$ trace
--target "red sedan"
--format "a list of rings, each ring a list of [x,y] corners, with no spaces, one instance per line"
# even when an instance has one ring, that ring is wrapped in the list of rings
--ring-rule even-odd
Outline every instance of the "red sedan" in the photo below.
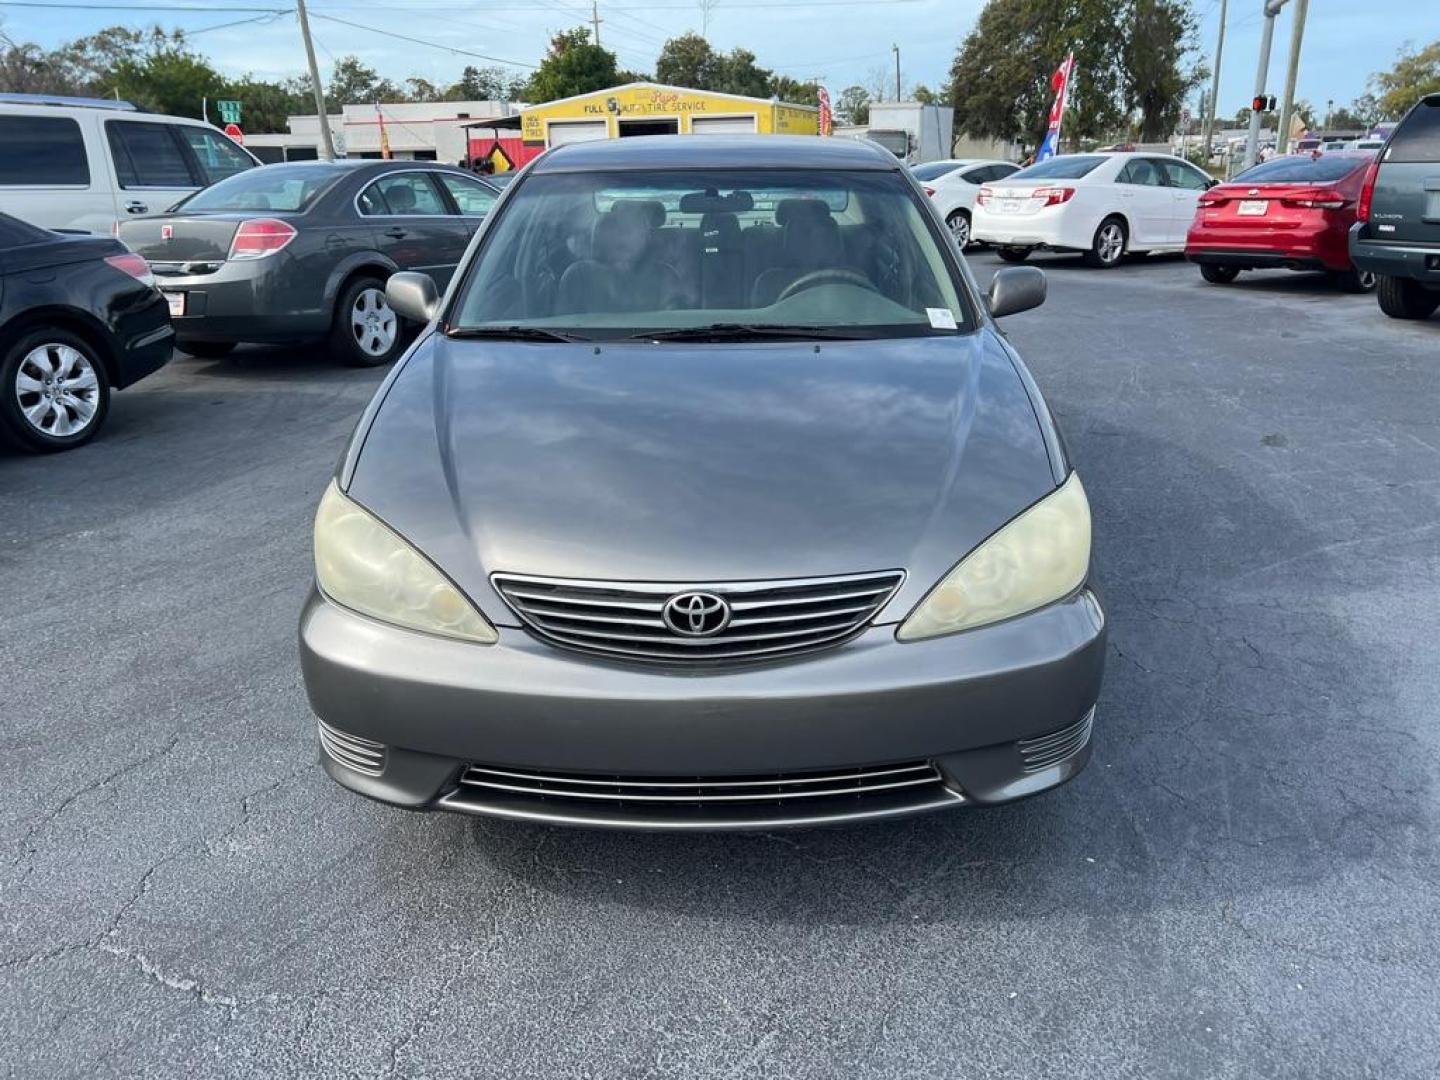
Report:
[[[1369,164],[1376,158],[1372,151],[1287,155],[1252,167],[1229,182],[1212,188],[1199,198],[1196,216],[1187,236],[1186,256],[1199,265],[1204,279],[1216,285],[1233,282],[1241,270],[1281,268],[1328,272],[1335,284],[1346,291],[1363,292],[1375,287],[1374,274],[1357,271],[1349,258],[1348,231],[1356,219],[1356,207]]]

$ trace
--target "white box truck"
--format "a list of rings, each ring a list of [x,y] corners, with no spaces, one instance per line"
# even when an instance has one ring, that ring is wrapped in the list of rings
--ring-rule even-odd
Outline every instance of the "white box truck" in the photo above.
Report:
[[[909,165],[950,158],[953,139],[953,107],[916,102],[871,103],[868,124],[863,137],[879,143]]]

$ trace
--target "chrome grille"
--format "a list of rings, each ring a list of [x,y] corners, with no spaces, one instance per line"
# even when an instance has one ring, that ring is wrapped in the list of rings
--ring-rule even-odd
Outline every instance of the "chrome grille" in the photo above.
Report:
[[[1018,745],[1025,773],[1039,772],[1058,764],[1075,755],[1086,746],[1090,739],[1093,727],[1094,713],[1093,707],[1079,722],[1044,736],[1019,740]]]
[[[632,659],[670,663],[714,663],[774,659],[835,645],[858,632],[872,619],[903,581],[904,571],[894,570],[873,573],[793,580],[693,584],[614,582],[538,577],[498,573],[491,578],[504,599],[533,633],[552,644],[575,650]],[[661,616],[668,599],[692,592],[721,598],[730,608],[730,618],[720,631],[707,636],[687,637],[672,631]]]
[[[472,764],[461,773],[458,789],[442,800],[449,808],[505,816],[568,821],[580,824],[628,824],[640,827],[759,827],[766,823],[801,823],[883,816],[954,804],[964,799],[946,786],[937,768],[927,760],[890,765],[865,766],[810,772],[704,777],[697,776],[641,777],[555,773]]]
[[[336,762],[358,772],[373,776],[380,776],[384,771],[386,748],[384,744],[345,733],[328,725],[322,721],[318,721],[320,744],[325,753]]]

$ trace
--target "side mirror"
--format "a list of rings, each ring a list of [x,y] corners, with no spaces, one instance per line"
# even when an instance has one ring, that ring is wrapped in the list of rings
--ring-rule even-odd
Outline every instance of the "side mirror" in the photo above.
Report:
[[[386,298],[389,305],[402,318],[422,324],[429,323],[439,311],[440,301],[434,281],[427,274],[412,272],[398,272],[390,276],[386,284]]]
[[[1044,303],[1047,293],[1047,281],[1042,271],[1033,267],[1013,267],[999,270],[992,280],[987,296],[987,303],[992,317],[998,318],[1035,308]]]

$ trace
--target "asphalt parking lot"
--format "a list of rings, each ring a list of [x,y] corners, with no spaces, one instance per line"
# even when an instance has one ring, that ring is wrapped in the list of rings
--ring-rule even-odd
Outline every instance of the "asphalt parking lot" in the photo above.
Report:
[[[7,853],[0,874],[0,1065],[8,1076],[941,1077],[1433,1077],[1440,1061],[1440,814],[1435,787],[1440,738],[1440,318],[1416,326],[1384,319],[1372,298],[1335,295],[1318,276],[1254,274],[1229,289],[1205,286],[1185,262],[1158,258],[1099,273],[1051,256],[1049,303],[1008,323],[1061,421],[1090,493],[1112,636],[1094,763],[1068,788],[1016,806],[848,830],[684,837],[565,831],[405,813],[344,793],[321,773],[295,655],[295,622],[310,575],[309,519],[351,425],[382,375],[341,369],[306,351],[244,350],[223,363],[185,357],[116,400],[106,433],[85,449],[46,459],[0,453],[1,824]],[[971,261],[983,283],[1000,263],[983,253]]]

